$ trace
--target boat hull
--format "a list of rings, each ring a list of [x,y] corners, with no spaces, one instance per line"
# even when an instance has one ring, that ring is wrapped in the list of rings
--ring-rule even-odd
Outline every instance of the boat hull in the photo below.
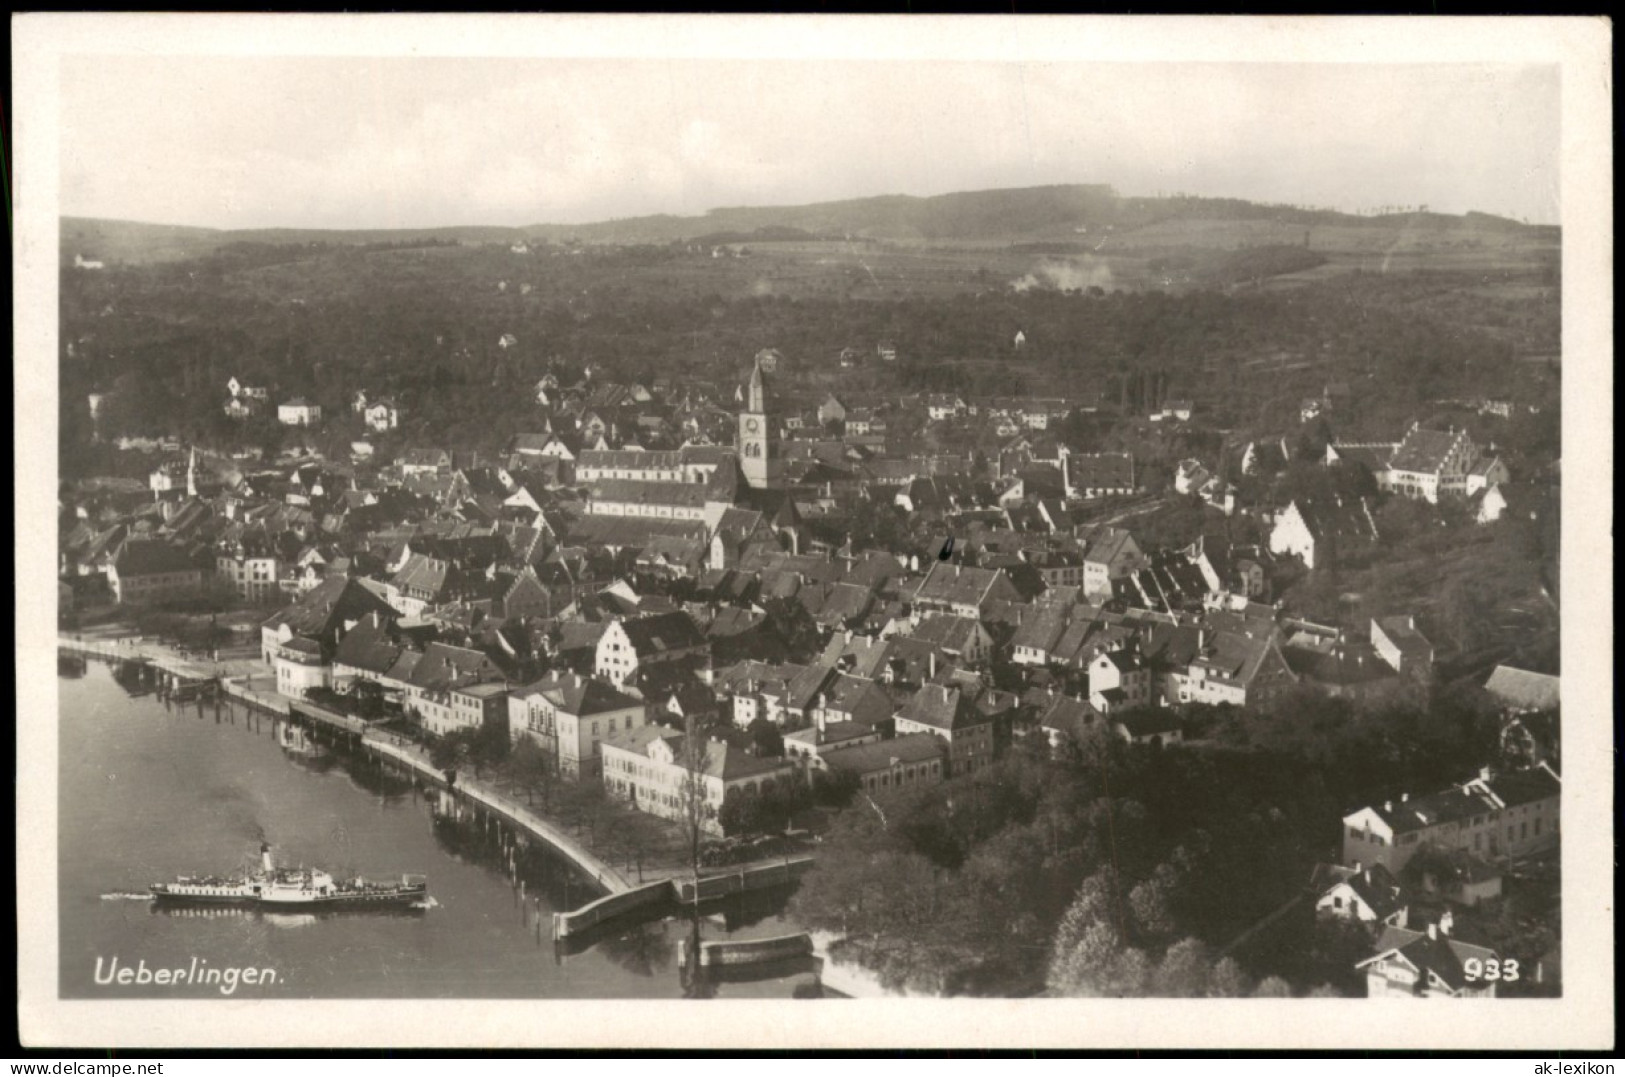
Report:
[[[165,904],[213,905],[232,906],[252,906],[260,903],[258,898],[250,894],[225,895],[177,893],[154,887],[150,889],[155,900]]]
[[[304,896],[272,896],[248,894],[199,894],[152,888],[152,896],[158,903],[169,906],[230,906],[271,910],[339,910],[343,909],[410,906],[427,898],[427,886],[411,886],[359,892]]]
[[[275,897],[259,899],[256,903],[258,907],[270,910],[281,909],[336,909],[404,905],[424,900],[427,896],[426,887],[415,887],[376,892],[316,896],[308,898],[280,899]]]

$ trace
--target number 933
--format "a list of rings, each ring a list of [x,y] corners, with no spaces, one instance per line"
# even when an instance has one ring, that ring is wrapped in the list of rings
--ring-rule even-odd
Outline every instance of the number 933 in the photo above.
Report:
[[[1469,958],[1463,962],[1464,977],[1470,982],[1478,981],[1493,982],[1497,981],[1512,982],[1519,978],[1519,962],[1515,959],[1498,960],[1494,958],[1487,959]]]

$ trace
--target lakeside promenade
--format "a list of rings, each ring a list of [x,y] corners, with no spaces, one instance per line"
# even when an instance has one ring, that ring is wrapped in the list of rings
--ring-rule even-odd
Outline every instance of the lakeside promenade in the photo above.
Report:
[[[564,828],[480,778],[458,773],[453,795],[473,804],[551,848],[597,884],[604,895],[574,911],[555,915],[555,938],[564,937],[665,898],[685,902],[789,882],[811,866],[813,857],[805,854],[701,869],[698,880],[687,866],[645,866],[635,881]],[[446,787],[444,773],[434,766],[426,747],[378,728],[359,728],[318,706],[279,695],[259,656],[191,657],[161,643],[136,635],[105,632],[97,634],[59,634],[59,650],[113,660],[146,664],[182,681],[218,681],[222,694],[282,717],[296,713],[346,734],[363,751],[410,770],[431,785]]]
[[[58,649],[113,660],[148,664],[169,674],[187,680],[219,680],[224,694],[280,716],[289,716],[292,700],[275,692],[275,682],[259,657],[189,658],[162,643],[134,634],[116,632],[59,634]],[[612,895],[655,881],[692,878],[687,867],[645,866],[642,879],[636,882],[569,832],[562,824],[549,820],[488,782],[460,772],[456,784],[457,792],[553,847]],[[364,750],[384,756],[438,785],[444,785],[444,774],[433,766],[425,747],[380,729],[367,729],[358,740]],[[702,870],[701,877],[738,872],[741,866]],[[302,713],[320,712],[319,706],[302,705]]]
[[[594,879],[610,894],[623,893],[634,885],[616,868],[599,857],[561,828],[479,780],[459,774],[455,786],[457,792],[549,845]],[[427,751],[394,735],[377,730],[369,730],[360,738],[363,749],[389,758],[440,784],[444,784],[444,776],[432,765]]]

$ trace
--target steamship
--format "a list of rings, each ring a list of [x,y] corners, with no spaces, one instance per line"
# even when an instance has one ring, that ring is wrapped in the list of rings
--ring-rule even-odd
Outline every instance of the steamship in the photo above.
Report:
[[[397,883],[361,879],[335,880],[329,873],[315,869],[288,869],[275,867],[269,844],[261,844],[261,869],[237,876],[180,876],[174,882],[151,885],[150,891],[157,902],[178,905],[230,905],[277,909],[341,909],[408,906],[427,898],[426,876],[406,874]]]

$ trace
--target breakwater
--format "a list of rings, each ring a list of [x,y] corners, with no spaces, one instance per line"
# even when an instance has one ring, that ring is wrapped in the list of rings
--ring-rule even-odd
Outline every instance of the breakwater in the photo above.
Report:
[[[703,967],[775,963],[810,957],[813,953],[813,940],[807,932],[762,939],[744,940],[727,940],[703,942],[699,945],[699,965]],[[686,940],[680,943],[680,960],[686,959]]]
[[[780,887],[795,881],[813,865],[815,859],[811,855],[743,866],[725,873],[702,876],[697,885],[692,877],[675,877],[616,892],[569,912],[554,912],[553,933],[556,940],[578,935],[616,917],[653,906],[674,903],[681,905],[690,904],[704,902],[748,891]]]

